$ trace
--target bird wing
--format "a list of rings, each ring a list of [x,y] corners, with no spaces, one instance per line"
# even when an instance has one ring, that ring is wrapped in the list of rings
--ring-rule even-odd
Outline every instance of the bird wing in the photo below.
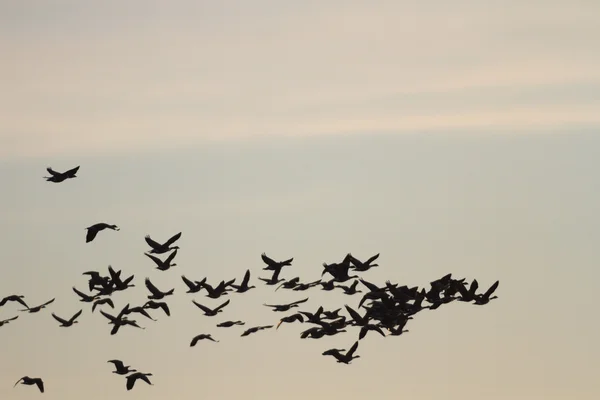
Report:
[[[62,174],[61,173],[54,171],[51,167],[47,167],[46,169],[48,173],[49,173],[54,176],[58,176]]]
[[[182,234],[182,232],[179,232],[168,240],[164,245],[166,247],[168,247],[180,238]]]
[[[165,262],[169,266],[177,254],[178,249],[175,249],[168,257]]]
[[[87,299],[93,297],[88,295],[80,291],[74,287],[73,286],[73,291],[79,296],[83,299]]]
[[[352,356],[357,349],[358,345],[358,341],[357,340],[347,353],[348,358],[349,357],[353,357]]]
[[[184,282],[189,288],[190,289],[194,289],[196,287],[195,283],[189,280],[189,279],[182,275],[182,279]]]
[[[65,172],[64,175],[70,176],[74,176],[78,171],[80,167],[81,166],[77,166],[77,167],[71,169]]]
[[[51,314],[53,318],[62,324],[66,324],[69,322],[65,320],[53,313]]]
[[[192,301],[195,305],[206,313],[209,313],[213,311],[209,308],[201,304],[196,302],[197,301],[192,300]]]
[[[162,292],[152,284],[148,277],[145,280],[145,284],[149,291],[153,294],[161,294]]]
[[[376,292],[380,290],[377,286],[361,278],[360,277],[360,282],[364,285],[372,292]]]
[[[377,259],[380,255],[378,252],[377,254],[368,259],[368,260],[364,263],[368,265]]]
[[[195,346],[200,339],[201,337],[201,335],[198,335],[196,336],[192,339],[190,343],[190,347],[191,347]]]
[[[307,301],[308,301],[309,298],[305,298],[305,299],[294,302],[289,304],[291,307],[291,305],[295,305],[303,303]]]
[[[145,255],[155,262],[158,267],[162,266],[163,262],[157,257],[147,253],[144,253]]]
[[[74,315],[73,315],[69,321],[70,322],[72,323],[73,322],[82,314],[82,309],[80,310]]]
[[[214,310],[215,312],[223,308],[229,304],[230,303],[230,299],[228,299],[228,300],[224,302],[224,303],[220,305],[216,308]]]
[[[101,310],[100,309],[100,313],[112,322],[116,321],[117,319],[117,318]]]
[[[92,227],[88,228],[85,229],[87,229],[86,238],[86,243],[88,243],[92,241],[96,236],[98,232],[97,230]]]
[[[275,261],[267,256],[266,253],[262,253],[261,257],[264,263],[265,263],[270,266],[273,266],[277,264]]]
[[[14,385],[13,387],[17,387],[15,386],[20,383],[23,379],[24,378],[20,378]]]
[[[147,235],[146,237],[145,235],[145,240],[147,243],[149,245],[154,249],[160,248],[161,246],[160,244],[155,241],[151,239],[149,235]]]
[[[363,319],[362,318],[356,311],[347,305],[344,306],[352,318],[355,322],[358,322]]]
[[[39,306],[42,307],[43,307],[52,303],[55,301],[55,298],[52,299],[41,305]]]
[[[39,380],[36,380],[36,384],[39,389],[41,393],[44,393],[44,384],[42,380],[41,379],[37,379]]]
[[[487,290],[483,296],[483,297],[488,298],[492,295],[499,285],[499,280],[498,280]]]
[[[250,278],[250,270],[248,269],[245,274],[242,282],[241,285],[243,287],[247,286]]]

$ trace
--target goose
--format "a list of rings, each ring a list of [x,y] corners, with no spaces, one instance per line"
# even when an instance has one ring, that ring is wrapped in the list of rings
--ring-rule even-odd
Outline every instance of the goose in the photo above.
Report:
[[[151,295],[147,296],[148,299],[153,300],[160,300],[167,296],[171,295],[174,293],[174,289],[172,289],[166,292],[162,292],[152,284],[149,278],[145,278],[145,284],[147,288],[151,293]]]
[[[346,354],[343,354],[340,352],[345,350],[343,349],[331,349],[326,351],[321,354],[324,355],[330,355],[337,359],[338,363],[350,364],[352,360],[360,357],[359,355],[355,356],[353,355],[357,349],[359,341],[356,341],[354,344]]]
[[[179,232],[164,243],[160,244],[153,240],[151,238],[149,235],[146,235],[145,239],[148,244],[153,249],[148,253],[158,254],[162,254],[168,252],[172,250],[178,250],[180,247],[176,246],[171,247],[171,245],[181,237],[182,233],[183,232]]]
[[[80,310],[75,314],[68,320],[66,320],[58,316],[54,313],[51,314],[54,319],[60,323],[60,327],[69,327],[78,322],[76,319],[81,315],[83,310]]]
[[[55,171],[50,167],[46,168],[47,172],[52,176],[47,177],[43,177],[47,181],[57,183],[63,182],[67,179],[77,178],[76,174],[81,166],[76,167],[64,172],[59,172]]]
[[[204,315],[209,316],[215,316],[219,313],[223,311],[222,309],[230,303],[230,300],[228,300],[223,303],[217,307],[213,309],[211,309],[207,307],[192,300],[193,304],[197,306],[199,308],[204,311]]]
[[[44,383],[42,379],[40,378],[31,378],[27,376],[23,376],[25,377],[20,378],[14,385],[13,387],[17,387],[15,386],[20,383],[24,385],[29,385],[29,386],[33,385],[37,385],[38,388],[41,393],[44,393]]]
[[[126,377],[126,387],[128,391],[134,388],[135,382],[139,379],[143,380],[145,382],[149,385],[153,385],[149,379],[148,377],[153,375],[151,374],[153,373],[148,373],[136,372]]]
[[[115,371],[111,371],[114,373],[120,375],[125,375],[129,373],[138,372],[134,369],[130,369],[130,366],[125,366],[123,362],[120,360],[115,359],[111,360],[108,360],[107,363],[111,363],[115,366]]]
[[[159,258],[148,253],[144,253],[145,255],[155,262],[156,265],[158,270],[165,271],[169,270],[172,267],[177,266],[177,264],[172,262],[176,255],[178,250],[174,250],[164,261]]]
[[[212,338],[213,337],[209,334],[199,334],[193,338],[190,344],[190,347],[194,347],[197,343],[198,341],[206,339],[218,343],[219,341]]]
[[[101,231],[105,229],[111,229],[115,231],[119,231],[120,229],[117,225],[104,223],[105,222],[101,222],[93,225],[89,227],[85,228],[87,230],[86,239],[86,243],[93,241],[97,234]]]

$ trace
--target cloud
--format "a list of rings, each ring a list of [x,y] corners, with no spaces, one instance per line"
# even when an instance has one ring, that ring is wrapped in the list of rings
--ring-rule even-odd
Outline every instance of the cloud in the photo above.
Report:
[[[259,0],[250,5],[213,5],[203,2],[183,2],[171,7],[150,3],[129,5],[115,14],[117,3],[108,2],[90,7],[39,7],[35,13],[19,5],[5,6],[0,43],[10,61],[0,64],[0,75],[7,79],[0,97],[0,157],[46,156],[79,152],[111,152],[197,144],[207,140],[229,140],[268,135],[317,135],[350,132],[396,131],[401,132],[442,128],[467,129],[497,124],[496,128],[536,129],[555,124],[566,125],[597,124],[597,100],[589,93],[600,85],[600,55],[593,50],[592,38],[600,35],[594,16],[600,8],[594,1],[567,4],[560,1],[521,3],[457,1],[450,7],[442,3],[402,2],[337,2],[289,4]]]

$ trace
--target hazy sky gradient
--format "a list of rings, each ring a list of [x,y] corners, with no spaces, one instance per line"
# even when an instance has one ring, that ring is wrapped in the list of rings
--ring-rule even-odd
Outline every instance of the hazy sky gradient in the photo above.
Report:
[[[416,2],[278,2],[246,2],[101,2],[0,2],[0,76],[5,77],[0,97],[0,180],[2,184],[0,228],[4,256],[0,295],[23,294],[33,306],[56,296],[56,302],[38,314],[19,313],[15,303],[0,308],[0,318],[21,317],[0,329],[0,399],[38,399],[36,388],[11,385],[24,374],[46,379],[45,400],[106,399],[248,399],[365,398],[462,399],[597,399],[600,324],[595,306],[600,219],[599,152],[600,58],[594,44],[600,7],[595,1]],[[283,273],[286,278],[318,279],[322,263],[340,261],[348,251],[363,259],[380,252],[380,267],[363,274],[368,281],[424,286],[449,272],[487,286],[499,279],[498,299],[483,307],[456,303],[416,315],[402,337],[367,336],[358,347],[360,358],[348,367],[320,354],[328,348],[352,346],[358,331],[318,340],[300,340],[298,323],[240,338],[243,328],[276,322],[288,313],[274,313],[261,304],[311,298],[302,311],[357,305],[359,298],[314,290],[296,293],[262,286],[262,251],[277,259],[294,257],[294,266]],[[86,288],[85,270],[105,271],[108,265],[135,276],[136,289],[113,295],[118,307],[145,303],[144,277],[149,276],[160,289],[175,288],[170,319],[155,311],[156,323],[136,318],[147,330],[126,329],[111,337],[106,319],[76,298],[70,287]],[[243,295],[230,294],[231,304],[217,317],[205,317],[190,300],[213,306],[223,301],[185,293],[181,275],[215,282],[241,276],[250,267],[256,288]],[[162,241],[183,230],[176,268],[162,273],[143,255],[146,233]],[[124,378],[111,374],[111,357],[153,374],[153,388],[142,384],[127,393]],[[81,164],[79,178],[55,185],[42,180],[49,165],[61,171]],[[121,232],[101,232],[93,243],[84,244],[84,228],[101,220],[121,226]],[[67,317],[84,308],[79,325],[61,329],[49,313]],[[197,333],[212,333],[221,343],[200,343],[190,350],[189,341]],[[246,320],[247,327],[222,329],[213,325],[228,319]]]

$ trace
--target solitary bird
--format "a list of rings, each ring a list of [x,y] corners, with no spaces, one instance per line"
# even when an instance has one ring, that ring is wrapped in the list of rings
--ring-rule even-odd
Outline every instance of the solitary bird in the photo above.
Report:
[[[166,296],[171,295],[174,293],[174,289],[172,289],[166,292],[162,292],[152,284],[149,278],[145,278],[145,284],[147,288],[151,293],[151,295],[147,296],[148,299],[153,300],[160,300],[164,298]]]
[[[148,244],[153,249],[148,253],[162,254],[172,250],[176,250],[180,247],[176,246],[171,247],[171,245],[181,237],[182,233],[183,232],[179,232],[179,233],[170,238],[169,240],[162,244],[160,244],[152,239],[148,234],[145,239]]]
[[[289,310],[292,308],[298,307],[298,303],[299,304],[303,303],[309,300],[306,297],[305,299],[283,305],[273,305],[263,304],[268,307],[272,307],[274,312],[284,312]]]
[[[176,250],[170,254],[164,261],[159,258],[148,253],[143,253],[152,260],[153,260],[159,270],[164,271],[166,271],[173,267],[177,265],[176,263],[172,263],[173,260],[177,254],[177,250]]]
[[[105,229],[111,229],[117,231],[121,230],[120,229],[120,228],[113,224],[113,225],[102,222],[101,223],[97,223],[89,227],[85,228],[87,230],[86,239],[86,243],[88,243],[92,241],[96,236],[99,232]]]
[[[38,306],[34,307],[28,307],[27,309],[19,310],[22,311],[26,311],[30,313],[36,313],[40,311],[46,307],[48,305],[54,302],[55,299],[54,298]]]
[[[344,349],[331,349],[326,351],[321,354],[324,355],[330,355],[336,358],[338,363],[349,364],[353,359],[360,358],[360,356],[353,356],[354,352],[357,350],[358,344],[357,340],[354,344],[346,354],[341,354],[341,351],[344,351]]]
[[[111,371],[114,373],[120,375],[125,375],[129,373],[137,372],[138,371],[134,369],[130,369],[130,366],[125,366],[123,362],[120,360],[115,359],[107,361],[107,363],[112,363],[115,367],[115,371]]]
[[[148,373],[136,372],[126,377],[127,380],[126,387],[128,391],[132,389],[134,387],[135,383],[138,379],[140,379],[144,381],[149,385],[153,385],[150,381],[148,377],[153,375],[151,374],[153,373]]]
[[[23,300],[25,296],[19,295],[10,295],[0,300],[0,307],[5,305],[9,301],[13,302],[17,302],[27,308],[29,308],[25,301]]]
[[[241,337],[247,336],[253,333],[255,333],[261,330],[273,328],[273,325],[268,325],[266,326],[259,326],[250,328],[245,331],[241,334]]]
[[[51,314],[53,318],[59,322],[61,327],[69,327],[79,322],[75,320],[82,314],[82,310],[80,310],[68,320],[66,320],[60,317],[53,313]]]
[[[204,311],[204,315],[209,316],[216,316],[218,313],[223,311],[222,309],[230,303],[230,300],[228,300],[223,303],[217,307],[213,309],[211,309],[207,307],[192,300],[193,304],[194,304],[199,308]]]
[[[36,384],[41,393],[44,393],[44,384],[42,379],[40,378],[31,378],[27,376],[23,377],[17,381],[13,387],[16,387],[17,384],[21,383],[21,384],[30,386]]]
[[[245,323],[241,321],[237,320],[239,321],[227,321],[220,323],[215,326],[219,327],[223,327],[226,328],[231,327],[235,325],[245,325]]]
[[[217,340],[213,339],[211,335],[209,334],[199,334],[193,338],[190,344],[190,347],[194,347],[197,343],[198,341],[206,339],[215,342],[220,342]]]
[[[50,166],[46,168],[47,171],[51,176],[43,178],[47,181],[58,183],[62,182],[67,179],[76,178],[76,174],[81,166],[76,167],[71,169],[67,171],[61,173],[61,172],[54,171]]]

